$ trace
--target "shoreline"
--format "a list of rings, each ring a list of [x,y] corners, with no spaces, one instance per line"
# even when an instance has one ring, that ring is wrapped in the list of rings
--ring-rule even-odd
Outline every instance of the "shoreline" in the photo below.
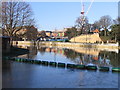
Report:
[[[71,42],[73,43],[69,42],[44,42],[46,41],[40,42],[28,41],[13,41],[13,45],[15,46],[19,45],[17,46],[22,45],[26,45],[24,46],[28,45],[28,46],[32,45],[36,46],[35,45],[39,46],[42,45],[47,46],[51,46],[64,47],[73,47],[78,48],[76,47],[90,48],[95,48],[108,49],[120,49],[120,45],[119,47],[118,44],[109,43],[105,44],[100,44],[86,43],[75,43]],[[17,42],[17,44],[15,43]]]

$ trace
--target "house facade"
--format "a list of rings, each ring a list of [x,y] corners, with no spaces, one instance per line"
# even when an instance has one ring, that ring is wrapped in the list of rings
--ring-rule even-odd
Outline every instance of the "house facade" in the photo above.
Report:
[[[38,33],[37,28],[36,28],[33,26],[24,26],[23,28],[16,33],[18,37],[25,41],[37,40],[35,39],[37,39],[37,35]]]

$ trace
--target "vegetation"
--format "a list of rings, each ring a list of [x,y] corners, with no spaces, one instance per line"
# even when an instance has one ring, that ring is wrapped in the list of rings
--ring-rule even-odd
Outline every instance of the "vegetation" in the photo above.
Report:
[[[18,36],[16,37],[15,38],[14,40],[16,40],[17,37],[19,38],[31,41],[32,40],[36,40],[38,33],[37,28],[36,28],[33,26],[24,26],[26,27],[22,27],[24,28],[22,29],[15,34]],[[18,40],[19,39],[17,39],[17,40]]]
[[[108,28],[112,23],[112,20],[110,16],[108,15],[104,16],[102,16],[99,21],[99,27],[101,27],[102,28],[104,32],[104,36],[107,36]]]
[[[107,41],[111,40],[111,36],[100,36],[100,37],[103,42],[107,42]]]
[[[26,26],[34,26],[35,23],[33,18],[32,15],[32,11],[29,4],[25,2],[15,1],[14,3],[14,0],[9,0],[6,2],[2,2],[2,10],[1,14],[2,18],[2,25],[3,35],[13,37],[18,37],[17,34],[17,32],[24,28]],[[31,36],[33,36],[32,34]]]
[[[116,24],[111,26],[112,30],[111,29],[110,35],[112,38],[112,40],[114,40],[120,43],[120,24]]]
[[[73,28],[68,28],[66,32],[64,33],[66,33],[65,36],[68,36],[69,39],[78,35],[79,35],[79,34],[76,27],[71,27]]]
[[[106,16],[102,16],[100,19],[100,20],[94,22],[94,24],[90,24],[87,17],[85,17],[84,21],[84,25],[83,23],[83,19],[82,17],[78,17],[76,21],[76,25],[71,28],[68,28],[66,32],[66,36],[70,39],[76,36],[87,33],[88,34],[94,30],[97,29],[100,31],[99,34],[101,39],[105,42],[109,41],[110,42],[120,42],[120,17],[119,17],[115,20],[114,20],[108,15],[104,15]]]
[[[76,25],[75,25],[78,29],[78,30],[80,33],[81,34],[89,32],[89,23],[88,18],[84,16],[85,17],[79,16],[81,17],[78,17],[76,21]]]
[[[42,30],[42,31],[38,33],[38,37],[46,37],[47,36],[44,30]]]
[[[29,4],[25,2],[15,1],[14,3],[14,0],[6,0],[9,2],[2,2],[2,6],[1,10],[2,10],[0,15],[2,18],[0,22],[1,24],[2,22],[2,28],[0,25],[0,34],[1,32],[4,36],[8,36],[18,38],[27,38],[29,40],[34,40],[37,38],[37,34],[39,37],[44,37],[46,36],[45,31],[42,31],[38,34],[37,29],[31,29],[31,27],[35,27],[34,17],[33,19],[32,14],[33,16],[32,11]],[[66,36],[70,39],[76,36],[83,34],[88,34],[93,30],[98,29],[100,32],[100,36],[103,41],[111,40],[115,42],[120,42],[120,23],[120,18],[118,18],[115,20],[114,20],[108,15],[104,15],[106,16],[103,16],[98,20],[93,23],[94,24],[89,23],[89,21],[87,17],[83,16],[78,17],[75,21],[76,21],[76,24],[72,27],[67,29],[66,33],[65,37]],[[20,31],[26,29],[26,28],[26,27],[28,28],[26,32],[25,32]]]

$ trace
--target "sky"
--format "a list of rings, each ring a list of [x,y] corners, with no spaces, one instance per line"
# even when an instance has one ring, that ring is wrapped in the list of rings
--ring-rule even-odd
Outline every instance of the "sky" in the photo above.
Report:
[[[29,2],[29,3],[31,6],[32,10],[34,14],[34,16],[38,30],[41,31],[41,30],[52,31],[56,29],[57,30],[63,30],[65,28],[71,27],[75,25],[75,23],[76,19],[80,16],[81,8],[81,2]],[[93,2],[92,6],[89,11],[87,15],[86,15],[88,18],[90,24],[94,23],[94,21],[99,20],[101,16],[108,15],[110,15],[112,19],[116,19],[118,16],[118,2]],[[84,4],[85,12],[86,12],[91,2],[84,2]]]

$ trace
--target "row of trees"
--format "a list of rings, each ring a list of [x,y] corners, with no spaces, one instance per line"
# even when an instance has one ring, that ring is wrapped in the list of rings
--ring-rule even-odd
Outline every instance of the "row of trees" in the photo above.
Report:
[[[19,2],[12,0],[7,0],[7,2],[2,2],[2,7],[0,9],[1,10],[0,17],[0,23],[2,23],[2,27],[1,25],[0,29],[2,29],[3,36],[4,35],[5,35],[13,37],[19,37],[23,35],[16,34],[20,31],[20,30],[27,26],[35,26],[35,22],[32,15],[33,15],[32,11],[29,4],[25,2],[21,2],[17,1]],[[92,24],[90,24],[88,18],[86,17],[81,16],[77,18],[75,26],[71,27],[73,28],[68,28],[68,30],[66,32],[66,37],[67,35],[69,39],[76,36],[87,33],[90,33],[91,31],[96,29],[101,30],[101,31],[100,35],[103,36],[111,36],[111,41],[112,39],[118,41],[120,40],[120,29],[119,31],[120,25],[119,26],[120,22],[120,18],[119,18],[115,20],[114,20],[108,15],[105,16],[103,16],[99,19],[101,20],[96,21]],[[30,35],[31,37],[36,35]],[[111,32],[110,30],[111,28]],[[24,35],[25,37],[25,34]]]
[[[120,25],[120,20],[119,16],[116,20],[114,20],[108,15],[104,15],[106,16],[102,16],[99,20],[94,22],[93,24],[89,23],[89,21],[87,17],[81,17],[83,16],[78,17],[76,21],[76,25],[71,28],[68,28],[66,32],[66,37],[67,35],[69,39],[76,36],[83,34],[87,34],[91,33],[92,30],[98,29],[100,31],[99,35],[100,33],[100,36],[109,37],[110,40],[120,41],[120,29],[119,31],[120,26],[119,23]],[[83,23],[84,20],[84,25]]]

